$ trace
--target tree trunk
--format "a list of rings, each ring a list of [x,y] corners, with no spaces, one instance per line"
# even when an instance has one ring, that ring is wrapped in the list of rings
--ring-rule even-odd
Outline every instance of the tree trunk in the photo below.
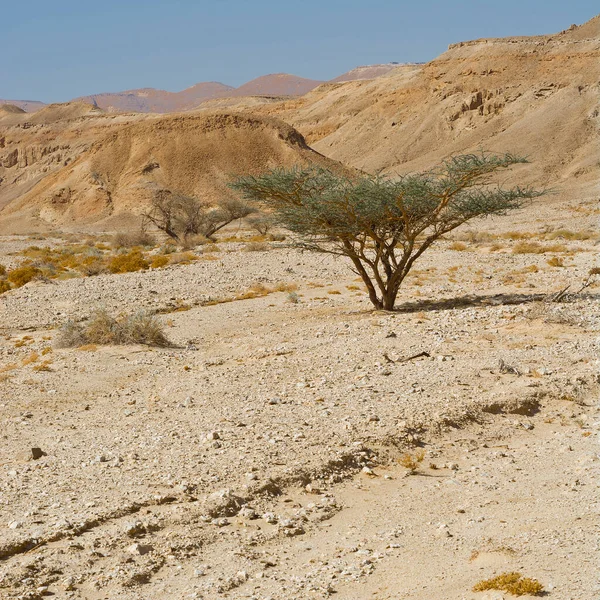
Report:
[[[387,290],[383,295],[382,301],[382,306],[383,310],[389,311],[393,311],[398,291],[399,290]]]

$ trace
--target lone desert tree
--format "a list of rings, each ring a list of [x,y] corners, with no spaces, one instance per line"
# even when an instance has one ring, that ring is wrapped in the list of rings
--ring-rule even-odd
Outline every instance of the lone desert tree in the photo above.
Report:
[[[525,200],[540,196],[543,192],[521,187],[503,188],[493,182],[493,175],[517,163],[526,163],[527,159],[510,154],[498,155],[484,153],[454,156],[433,170],[397,178],[360,174],[354,177],[344,176],[322,168],[275,169],[259,176],[242,176],[230,184],[248,200],[257,201],[271,210],[276,221],[299,236],[299,246],[315,251],[348,257],[352,262],[354,271],[362,278],[372,303],[378,309],[393,310],[399,288],[417,259],[440,238],[471,219],[493,215],[500,215],[522,206]]]
[[[142,217],[175,240],[181,242],[194,235],[201,235],[209,239],[218,231],[230,223],[256,212],[256,208],[252,207],[236,198],[225,198],[215,204],[203,201],[196,198],[175,193],[165,189],[161,189],[155,192],[152,198],[150,210]]]

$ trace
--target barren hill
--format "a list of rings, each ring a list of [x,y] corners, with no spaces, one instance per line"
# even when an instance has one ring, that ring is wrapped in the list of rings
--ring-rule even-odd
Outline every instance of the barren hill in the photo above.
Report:
[[[172,92],[150,88],[138,89],[113,93],[104,93],[80,97],[77,101],[87,102],[110,112],[149,112],[162,113],[183,110],[194,106],[207,99],[222,97],[230,94],[235,89],[219,82],[206,82],[199,83],[179,92]]]
[[[284,73],[279,73],[259,77],[244,84],[236,89],[233,95],[238,96],[246,96],[263,95],[268,96],[303,95],[324,82],[304,78]]]
[[[39,101],[27,100],[14,100],[0,99],[0,106],[5,105],[11,105],[16,106],[21,109],[27,112],[33,112],[42,108],[45,106],[45,103]]]
[[[300,134],[283,122],[273,118],[222,112],[164,116],[103,114],[89,105],[79,103],[46,108],[35,116],[51,118],[44,123],[32,124],[23,132],[23,123],[11,122],[11,126],[4,128],[0,117],[0,131],[5,130],[0,140],[5,147],[1,157],[0,218],[2,231],[14,231],[57,224],[86,224],[115,219],[120,221],[143,210],[155,189],[164,187],[206,198],[214,198],[227,192],[226,183],[233,174],[261,171],[272,166],[314,162],[325,165],[336,164],[308,148]],[[59,128],[55,113],[61,111],[66,115]],[[87,107],[90,114],[80,115],[81,107]]]
[[[406,171],[426,168],[452,153],[486,149],[500,151],[512,150],[530,156],[533,165],[526,168],[529,180],[537,184],[586,189],[586,194],[594,194],[599,171],[600,149],[598,143],[600,76],[600,18],[596,17],[584,25],[553,35],[545,36],[479,40],[454,44],[442,55],[425,65],[401,65],[383,77],[372,80],[323,85],[299,99],[252,108],[263,113],[277,115],[297,128],[314,148],[332,158],[368,170]]]
[[[359,66],[331,80],[330,83],[336,83],[359,80],[372,79],[385,75],[399,66],[399,63],[393,62],[391,63]]]
[[[520,182],[553,188],[560,193],[543,202],[577,201],[597,198],[597,183],[600,170],[600,148],[598,143],[600,78],[600,17],[549,36],[475,40],[453,44],[443,55],[425,65],[399,65],[379,78],[322,84],[297,99],[280,96],[316,83],[285,76],[262,78],[223,97],[205,102],[195,111],[169,117],[136,113],[108,113],[83,102],[47,106],[33,115],[9,108],[0,111],[0,221],[4,231],[24,230],[38,224],[97,221],[140,211],[154,186],[164,186],[213,198],[224,192],[224,181],[231,174],[308,161],[336,161],[369,171],[405,172],[428,168],[453,153],[487,150],[516,152],[529,156],[532,163],[516,169]],[[258,87],[271,84],[272,95],[252,96]],[[251,96],[236,96],[240,90]],[[190,88],[189,98],[198,91]]]

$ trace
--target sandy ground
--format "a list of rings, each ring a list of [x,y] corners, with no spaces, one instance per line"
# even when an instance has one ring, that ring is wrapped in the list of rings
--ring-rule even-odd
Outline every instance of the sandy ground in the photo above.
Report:
[[[589,242],[570,242],[564,268],[550,267],[547,255],[489,251],[485,246],[460,253],[443,244],[420,263],[394,313],[374,313],[344,262],[278,247],[266,252],[246,252],[226,244],[210,259],[148,272],[31,284],[0,296],[0,423],[0,597],[105,599],[222,598],[288,599],[336,596],[340,598],[502,598],[501,592],[471,593],[476,581],[513,569],[543,582],[552,599],[590,599],[598,596],[597,556],[599,319],[597,286],[561,305],[538,302],[541,296],[579,282],[597,261],[597,248]],[[69,318],[84,319],[99,305],[114,313],[142,308],[158,311],[175,348],[114,347],[56,349],[57,328]],[[205,305],[220,298],[231,298],[257,282],[272,287],[281,282],[298,285],[298,304],[281,291],[255,299]],[[426,453],[417,475],[408,476],[396,459],[421,447]],[[0,255],[16,250],[25,240],[0,239]],[[31,460],[31,448],[40,447],[46,456]],[[402,362],[423,351],[430,356]]]

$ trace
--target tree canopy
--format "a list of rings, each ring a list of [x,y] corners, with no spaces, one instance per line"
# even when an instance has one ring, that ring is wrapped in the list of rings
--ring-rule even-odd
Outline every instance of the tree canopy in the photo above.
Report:
[[[438,239],[471,219],[502,214],[521,207],[525,201],[540,196],[545,192],[519,186],[506,188],[494,183],[493,175],[516,164],[529,162],[524,158],[511,154],[482,153],[453,156],[432,170],[394,178],[382,175],[358,174],[354,176],[342,175],[317,167],[282,169],[275,169],[258,176],[241,176],[230,185],[248,200],[258,202],[268,209],[277,223],[298,235],[298,245],[311,250],[348,257],[366,285],[370,300],[377,309],[392,310],[401,285],[417,259]]]

